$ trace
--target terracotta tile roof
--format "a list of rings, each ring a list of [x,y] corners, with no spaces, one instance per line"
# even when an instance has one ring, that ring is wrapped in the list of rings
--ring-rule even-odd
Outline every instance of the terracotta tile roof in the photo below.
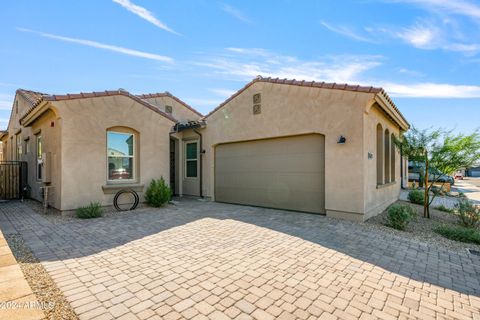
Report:
[[[18,88],[17,93],[21,95],[29,102],[31,106],[35,106],[39,104],[42,101],[43,97],[48,96],[48,94],[34,91],[23,89],[19,89]]]
[[[160,93],[153,93],[141,94],[135,95],[141,99],[145,99],[161,97],[169,97],[173,99],[201,117],[203,117],[203,115],[185,102],[167,91],[166,92]]]
[[[116,96],[120,95],[128,97],[157,113],[158,113],[174,122],[178,121],[170,115],[158,109],[155,105],[151,104],[132,94],[124,90],[103,91],[99,92],[93,92],[73,94],[51,95],[36,93],[30,91],[22,90],[21,94],[28,99],[31,104],[30,108],[26,112],[21,118],[20,121],[21,121],[32,112],[34,111],[35,107],[39,105],[42,101],[57,101],[78,99],[99,97]],[[29,94],[29,99],[24,95]],[[31,99],[35,97],[38,99]]]
[[[252,80],[213,110],[204,117],[207,118],[212,114],[223,107],[225,105],[239,95],[249,87],[257,82],[265,82],[277,84],[291,85],[300,86],[320,88],[329,89],[350,91],[359,92],[378,94],[382,95],[390,104],[392,107],[408,125],[408,122],[382,87],[365,86],[344,84],[331,83],[323,82],[309,81],[290,79],[292,80],[267,77],[258,76]]]

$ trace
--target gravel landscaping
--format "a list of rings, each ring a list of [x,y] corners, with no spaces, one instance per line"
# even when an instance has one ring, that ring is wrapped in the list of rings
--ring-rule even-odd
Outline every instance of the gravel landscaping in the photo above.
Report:
[[[385,231],[399,236],[417,239],[431,244],[461,253],[465,253],[467,248],[478,250],[480,251],[480,246],[472,243],[466,243],[450,240],[434,232],[435,227],[443,224],[452,225],[457,225],[457,219],[449,213],[441,211],[435,209],[433,205],[430,208],[431,219],[423,218],[423,206],[410,203],[410,202],[400,200],[395,203],[409,205],[416,209],[417,213],[417,217],[416,221],[412,221],[407,227],[406,231],[400,231],[392,228],[385,225],[387,220],[387,209],[381,214],[368,220],[366,224]]]
[[[72,308],[62,292],[58,288],[50,276],[42,265],[26,245],[20,234],[8,234],[6,239],[27,281],[40,304],[47,306],[52,306],[52,308],[47,308],[43,309],[46,319],[53,320],[67,319],[70,320],[78,319]]]

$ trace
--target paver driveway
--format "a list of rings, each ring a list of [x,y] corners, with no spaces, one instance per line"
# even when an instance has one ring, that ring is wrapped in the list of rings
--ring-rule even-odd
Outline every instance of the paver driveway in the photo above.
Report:
[[[0,204],[0,226],[5,233],[20,233],[63,291],[81,319],[216,319],[337,319],[403,318],[438,319],[480,319],[480,257],[449,252],[352,223],[339,221],[316,215],[189,200],[182,200],[177,206],[161,209],[143,209],[130,213],[88,221],[59,219],[53,223],[20,203]]]

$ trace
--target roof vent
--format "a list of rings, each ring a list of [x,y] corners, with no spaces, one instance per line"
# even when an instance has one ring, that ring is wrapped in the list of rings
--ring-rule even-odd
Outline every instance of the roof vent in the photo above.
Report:
[[[121,92],[126,92],[128,91],[123,88],[119,88],[118,91]]]

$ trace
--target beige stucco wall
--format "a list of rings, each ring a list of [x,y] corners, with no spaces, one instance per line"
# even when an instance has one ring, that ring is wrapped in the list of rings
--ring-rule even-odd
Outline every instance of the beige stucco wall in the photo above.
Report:
[[[61,170],[52,170],[55,168],[60,168],[61,158],[60,150],[61,146],[60,136],[61,132],[61,120],[51,109],[45,113],[34,122],[32,126],[24,127],[20,125],[19,121],[21,117],[30,107],[29,103],[24,99],[22,95],[17,94],[13,103],[12,113],[8,128],[9,136],[5,138],[7,144],[5,149],[6,153],[6,160],[16,160],[27,161],[28,165],[28,184],[31,189],[30,196],[39,201],[43,201],[41,186],[45,185],[41,181],[37,180],[36,135],[40,134],[42,138],[43,152],[50,152],[51,158],[50,157],[51,177],[49,200],[50,205],[57,208],[61,207]],[[17,134],[21,136],[20,140],[21,144],[21,154],[18,158],[16,150],[17,146],[16,137]],[[25,139],[28,139],[28,153]],[[18,100],[18,110],[15,106]]]
[[[363,113],[368,101],[372,98],[373,94],[285,85],[257,82],[248,88],[222,108],[207,118],[207,128],[203,130],[204,136],[204,179],[203,190],[205,195],[214,197],[214,151],[215,145],[226,142],[313,133],[325,134],[325,203],[327,215],[352,214],[360,218],[365,209],[363,168],[365,156],[363,142]],[[261,93],[261,115],[252,115],[253,97],[254,93]],[[336,143],[342,134],[348,141],[343,145]]]
[[[137,180],[135,184],[144,185],[143,191],[153,178],[159,178],[163,176],[168,183],[169,176],[169,133],[174,122],[125,96],[110,96],[104,97],[59,101],[54,103],[63,119],[62,132],[62,164],[61,169],[64,173],[62,177],[62,199],[61,210],[71,210],[87,204],[92,201],[99,202],[103,205],[112,205],[114,195],[111,191],[104,191],[102,187],[108,187],[107,180],[106,132],[108,128],[117,127],[125,127],[130,128],[138,132],[137,141]],[[144,192],[139,192],[142,201]]]
[[[172,106],[172,116],[176,119],[181,122],[197,120],[201,118],[201,116],[191,110],[181,103],[172,98],[167,96],[162,96],[164,97],[160,97],[148,98],[142,99],[158,107],[161,111],[165,112],[165,106],[167,105]]]
[[[50,175],[51,181],[49,185],[48,204],[55,208],[61,208],[61,184],[62,170],[60,170],[62,161],[61,147],[62,119],[58,118],[53,110],[49,110],[33,123],[31,127],[26,127],[31,131],[30,144],[30,152],[26,154],[24,160],[28,161],[29,173],[29,184],[31,188],[31,197],[39,201],[43,201],[41,188],[45,184],[41,181],[37,179],[36,136],[41,134],[42,140],[42,153],[50,153],[50,162],[47,166],[51,171]],[[43,168],[43,176],[48,169]]]
[[[364,148],[365,160],[364,164],[365,184],[365,213],[364,220],[380,213],[398,199],[401,186],[400,155],[397,148],[395,148],[395,177],[394,181],[383,186],[377,186],[377,158],[378,156],[376,146],[377,124],[381,123],[384,133],[387,128],[390,134],[393,133],[398,138],[400,131],[399,127],[388,118],[385,115],[378,106],[374,104],[371,108],[367,108],[363,116],[364,122]],[[368,153],[373,154],[373,158],[368,160]]]

